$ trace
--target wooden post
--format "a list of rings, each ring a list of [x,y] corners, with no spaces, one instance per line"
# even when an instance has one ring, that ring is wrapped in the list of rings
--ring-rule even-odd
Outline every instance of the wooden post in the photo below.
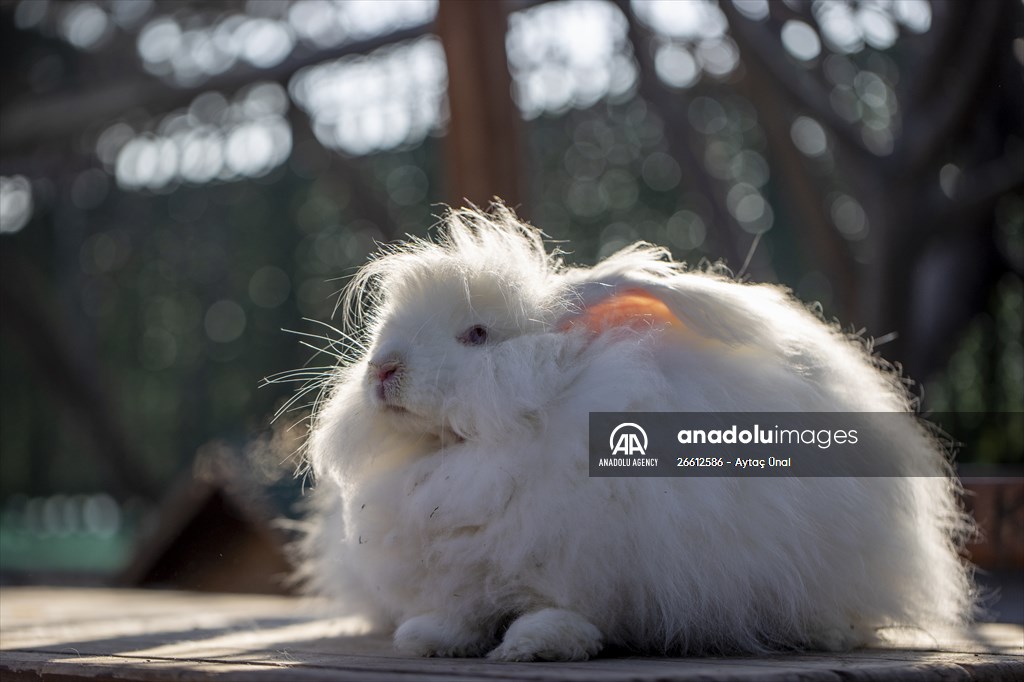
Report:
[[[502,0],[441,0],[436,25],[445,50],[448,72],[448,92],[451,116],[448,133],[445,142],[446,200],[455,207],[469,202],[485,208],[496,196],[518,209],[523,198],[519,113],[511,97],[511,80],[505,50],[508,10]]]

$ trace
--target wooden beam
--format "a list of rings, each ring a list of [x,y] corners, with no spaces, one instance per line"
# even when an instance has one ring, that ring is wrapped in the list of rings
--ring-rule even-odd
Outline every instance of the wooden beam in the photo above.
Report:
[[[454,206],[467,202],[486,207],[494,197],[501,197],[509,206],[517,207],[524,198],[520,137],[521,119],[511,96],[511,79],[505,49],[508,9],[504,1],[482,2],[475,0],[442,0],[435,23],[446,53],[449,81],[448,90],[451,118],[445,146],[445,164],[447,181],[446,200]]]

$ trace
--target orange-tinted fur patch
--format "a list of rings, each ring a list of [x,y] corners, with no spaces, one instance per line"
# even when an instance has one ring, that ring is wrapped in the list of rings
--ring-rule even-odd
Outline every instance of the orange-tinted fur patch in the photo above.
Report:
[[[641,289],[630,289],[609,297],[588,308],[579,315],[571,318],[561,325],[560,330],[565,332],[583,325],[597,335],[612,328],[628,327],[640,331],[663,326],[676,333],[695,339],[704,339],[693,332],[658,298]]]

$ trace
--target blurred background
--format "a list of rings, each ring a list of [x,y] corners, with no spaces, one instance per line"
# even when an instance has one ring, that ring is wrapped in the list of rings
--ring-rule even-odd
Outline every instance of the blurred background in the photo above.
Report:
[[[975,491],[968,501],[991,526],[974,559],[989,569],[1024,567],[1024,491],[1004,474],[1024,462],[1024,304],[1024,3],[909,0],[440,0],[0,0],[0,583],[79,582],[279,592],[287,565],[282,547],[303,486],[294,473],[310,395],[286,402],[311,374],[260,387],[261,380],[295,368],[328,368],[334,358],[305,346],[325,347],[338,290],[378,243],[429,231],[446,203],[486,205],[497,194],[570,251],[569,261],[587,264],[639,238],[662,244],[693,266],[720,260],[752,281],[783,283],[849,330],[876,337],[878,352],[917,380],[914,391],[962,445],[959,460]]]

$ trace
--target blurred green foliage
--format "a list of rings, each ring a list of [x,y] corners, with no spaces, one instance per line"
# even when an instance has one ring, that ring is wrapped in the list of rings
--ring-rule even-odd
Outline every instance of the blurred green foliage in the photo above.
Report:
[[[160,494],[196,466],[197,453],[221,449],[237,453],[259,484],[272,489],[285,512],[300,490],[293,453],[247,447],[305,418],[312,394],[272,427],[271,419],[296,386],[260,380],[292,368],[330,366],[335,360],[300,343],[328,347],[324,332],[346,278],[383,242],[428,232],[443,212],[445,105],[432,110],[444,80],[438,43],[430,37],[401,52],[388,45],[366,55],[349,55],[316,72],[315,50],[333,48],[335,36],[312,14],[318,8],[345,15],[356,6],[308,5],[290,14],[289,3],[150,3],[110,4],[104,35],[75,33],[63,5],[96,18],[93,3],[38,3],[0,2],[5,111],[64,93],[107,92],[122,79],[149,78],[143,91],[176,100],[175,110],[145,102],[74,132],[5,154],[0,164],[9,202],[31,184],[30,218],[1,234],[5,293],[34,313],[28,319],[5,305],[0,338],[0,570],[69,567],[110,571],[125,560],[131,538],[149,525]],[[802,60],[776,40],[775,50],[801,84],[815,75],[825,80],[827,111],[852,125],[877,166],[844,167],[839,135],[800,106],[782,107],[783,90],[755,81],[718,3],[694,2],[701,31],[654,24],[652,5],[626,19],[629,3],[552,3],[515,12],[508,52],[523,123],[522,141],[528,189],[520,212],[547,233],[573,263],[591,263],[638,239],[660,244],[694,267],[720,260],[752,280],[780,282],[848,326],[848,312],[865,308],[879,271],[871,268],[887,251],[885,202],[849,180],[857,171],[873,180],[904,131],[929,120],[901,120],[907,68],[920,66],[922,44],[896,37],[909,26],[926,39],[931,5],[891,22],[892,43],[830,26],[853,42]],[[925,388],[923,409],[960,415],[945,430],[966,443],[961,462],[1024,462],[1024,437],[986,414],[1024,411],[1023,286],[1024,198],[1011,186],[992,215],[976,216],[963,232],[994,235],[980,262],[1003,273],[981,303],[957,299],[974,320],[929,347],[943,358]],[[253,80],[229,92],[207,92],[180,29],[215,32],[243,18],[294,24],[297,60],[307,64],[303,87]],[[110,491],[128,521],[101,536],[62,518],[70,497]],[[978,145],[941,140],[940,168],[917,169],[920,186],[949,194],[969,171]],[[1000,106],[975,126],[994,149],[1019,150],[1021,125]],[[844,3],[772,3],[776,22],[804,20]],[[127,472],[98,424],[113,423],[135,468]],[[554,21],[592,30],[575,56]],[[178,41],[179,54],[165,44],[140,48],[146,26]],[[399,28],[422,22],[437,9],[426,1]],[[189,158],[190,134],[207,141],[205,157]],[[549,84],[548,103],[522,94],[538,83]],[[344,87],[328,80],[347,69],[362,76]],[[344,148],[362,129],[370,143],[360,151]],[[244,154],[271,139],[276,157]],[[993,90],[1011,101],[1012,85],[994,81]],[[237,156],[235,166],[220,165],[217,154]],[[593,85],[608,66],[604,91]],[[774,25],[745,13],[752,26]],[[387,135],[404,122],[408,135]],[[367,114],[368,102],[389,105]],[[910,294],[885,290],[882,299]]]

